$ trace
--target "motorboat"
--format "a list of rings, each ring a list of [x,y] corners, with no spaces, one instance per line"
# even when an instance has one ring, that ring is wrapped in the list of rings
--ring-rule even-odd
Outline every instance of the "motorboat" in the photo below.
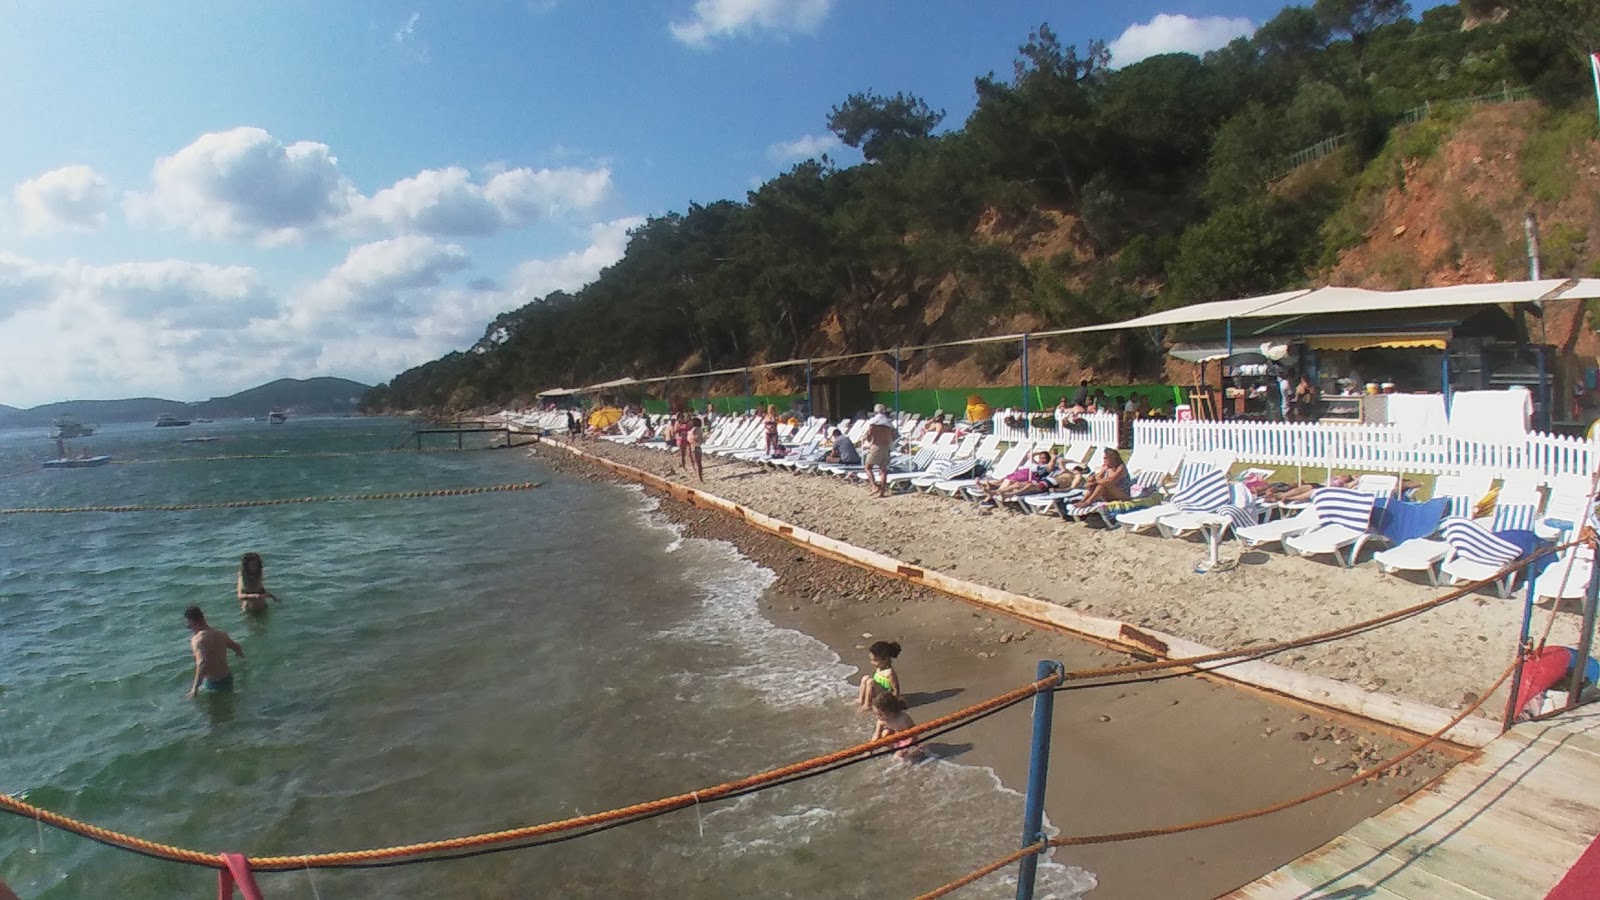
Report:
[[[83,424],[73,417],[64,415],[54,419],[52,423],[52,431],[50,437],[57,440],[70,439],[89,436],[95,433],[96,426]]]
[[[43,461],[42,467],[47,469],[96,467],[108,464],[112,460],[108,454],[84,457],[65,457]]]
[[[268,413],[267,421],[271,424],[284,424],[288,417],[286,412],[277,409],[273,409]]]
[[[161,414],[155,422],[155,427],[165,427],[188,426],[192,423],[187,419],[181,419],[175,416],[167,414]]]

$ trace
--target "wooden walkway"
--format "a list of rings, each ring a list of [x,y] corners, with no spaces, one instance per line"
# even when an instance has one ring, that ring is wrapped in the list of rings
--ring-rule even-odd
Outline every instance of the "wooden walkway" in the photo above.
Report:
[[[1521,725],[1487,745],[1477,759],[1458,765],[1435,784],[1358,825],[1345,834],[1255,882],[1225,896],[1227,900],[1356,900],[1543,900],[1600,832],[1600,709],[1592,705],[1553,719]]]

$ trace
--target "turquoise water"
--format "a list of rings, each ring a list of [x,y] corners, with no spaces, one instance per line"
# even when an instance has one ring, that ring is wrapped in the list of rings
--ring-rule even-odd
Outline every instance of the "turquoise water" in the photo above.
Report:
[[[390,845],[534,823],[689,790],[860,741],[867,726],[851,708],[850,667],[817,641],[763,620],[755,602],[772,577],[722,543],[681,538],[637,491],[553,475],[523,451],[305,458],[296,453],[377,451],[404,442],[410,429],[399,420],[297,419],[284,426],[240,422],[172,429],[114,425],[83,442],[123,464],[48,473],[35,468],[53,449],[40,431],[0,431],[0,508],[179,503],[418,490],[549,479],[542,490],[465,497],[178,512],[0,516],[0,790],[97,824],[200,850],[288,854]],[[864,897],[911,896],[1013,847],[1022,803],[986,770],[944,761],[913,767],[879,760],[784,788],[670,815],[557,846],[401,869],[262,875],[268,897]],[[25,898],[212,896],[213,874],[139,857],[0,815],[0,878]],[[245,647],[234,694],[185,699],[192,668],[181,610],[194,602]],[[264,555],[268,586],[284,600],[264,618],[246,621],[231,596],[237,555],[248,548]],[[1044,896],[1073,897],[1083,873],[1049,865]],[[964,896],[1007,897],[1015,889],[998,878]],[[248,454],[264,459],[201,461],[193,457]],[[209,434],[222,440],[184,446],[179,439]]]

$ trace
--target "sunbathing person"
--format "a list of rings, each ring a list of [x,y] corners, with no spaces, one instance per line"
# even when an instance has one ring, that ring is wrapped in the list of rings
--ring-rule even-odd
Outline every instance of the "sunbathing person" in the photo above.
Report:
[[[1104,451],[1102,468],[1086,479],[1087,493],[1079,504],[1083,506],[1101,502],[1124,501],[1131,499],[1132,479],[1118,450],[1108,448]]]
[[[1057,474],[1058,463],[1049,451],[1037,451],[1033,455],[1030,463],[1009,474],[1004,478],[992,483],[993,487],[984,487],[980,499],[980,505],[995,506],[1000,501],[1036,493],[1040,493],[1053,489],[1052,476]]]

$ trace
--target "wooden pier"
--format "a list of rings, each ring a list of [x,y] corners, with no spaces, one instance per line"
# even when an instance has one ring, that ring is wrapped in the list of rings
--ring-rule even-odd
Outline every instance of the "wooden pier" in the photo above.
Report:
[[[505,435],[505,447],[512,447],[512,436],[515,432],[511,425],[507,423],[483,421],[458,421],[447,423],[437,423],[430,427],[414,429],[414,437],[417,451],[422,449],[423,436],[435,434],[456,435],[457,450],[464,449],[464,436],[468,434],[496,433]]]
[[[1590,705],[1544,721],[1523,723],[1487,745],[1478,757],[1458,765],[1436,783],[1354,827],[1348,832],[1253,883],[1225,896],[1225,900],[1348,900],[1355,897],[1376,900],[1544,900],[1600,832],[1600,709]]]

